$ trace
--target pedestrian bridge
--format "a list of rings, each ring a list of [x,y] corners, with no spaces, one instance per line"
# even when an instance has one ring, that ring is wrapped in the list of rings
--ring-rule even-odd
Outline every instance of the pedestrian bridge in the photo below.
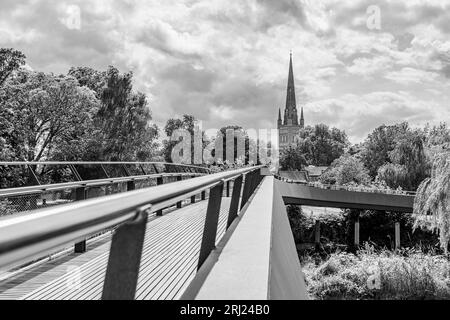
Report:
[[[0,299],[141,299],[222,299],[226,300],[283,299],[307,299],[306,289],[286,211],[285,204],[299,204],[348,208],[381,209],[412,212],[413,196],[323,189],[277,179],[265,167],[256,166],[215,173],[200,167],[153,163],[45,163],[23,163],[36,185],[0,190],[0,201],[15,208],[29,206],[34,210],[17,213],[0,218]],[[68,166],[78,181],[47,184],[41,184],[39,166]],[[84,165],[102,167],[103,176],[95,177],[80,168]],[[107,166],[121,166],[122,176],[113,176]],[[102,187],[106,195],[90,199],[91,191]],[[121,192],[113,194],[107,189],[122,184]],[[139,168],[140,172],[133,172],[130,167]],[[0,163],[3,168],[14,164]],[[61,194],[73,193],[70,197]]]

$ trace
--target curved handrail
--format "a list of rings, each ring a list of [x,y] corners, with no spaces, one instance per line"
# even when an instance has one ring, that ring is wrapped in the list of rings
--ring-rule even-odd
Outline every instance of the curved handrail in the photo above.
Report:
[[[264,166],[255,166],[235,170],[207,175],[171,184],[161,185],[133,191],[86,200],[40,210],[32,214],[0,220],[0,267],[8,265],[49,251],[60,246],[78,241],[89,235],[131,220],[143,211],[150,213],[166,207],[192,195],[220,184],[230,178],[249,173],[262,168]]]
[[[162,162],[144,162],[122,161],[22,161],[24,162],[18,161],[0,161],[0,166],[26,165],[119,165],[126,164],[130,165],[149,164],[155,164],[176,166],[189,167],[204,169],[210,171],[208,168],[200,166],[194,165],[183,164]]]
[[[181,176],[198,176],[203,174],[197,173],[160,173],[158,174],[154,174],[111,178],[88,180],[60,183],[52,184],[21,187],[2,189],[0,189],[0,198],[22,196],[22,195],[37,194],[42,193],[48,191],[57,191],[76,188],[81,187],[96,187],[106,185],[113,183],[117,183],[131,181],[136,181],[160,177]]]

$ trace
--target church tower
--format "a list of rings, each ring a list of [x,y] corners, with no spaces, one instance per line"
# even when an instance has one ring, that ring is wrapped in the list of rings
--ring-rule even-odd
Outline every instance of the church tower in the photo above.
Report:
[[[296,103],[294,78],[292,58],[292,54],[291,52],[290,57],[288,79],[287,87],[286,100],[286,105],[284,111],[284,116],[282,121],[281,116],[281,112],[280,108],[278,118],[277,127],[279,131],[279,144],[280,150],[287,147],[295,145],[295,137],[298,133],[301,128],[304,128],[304,118],[303,107],[301,107],[301,111],[300,122],[299,121]]]

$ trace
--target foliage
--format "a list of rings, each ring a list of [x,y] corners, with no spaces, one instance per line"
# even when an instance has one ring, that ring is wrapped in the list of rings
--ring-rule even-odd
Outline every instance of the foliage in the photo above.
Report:
[[[365,165],[368,169],[371,176],[380,180],[385,181],[388,186],[395,189],[399,187],[406,190],[416,190],[419,185],[429,174],[429,162],[425,150],[425,145],[426,137],[423,130],[417,129],[414,130],[409,127],[408,123],[404,122],[391,126],[383,125],[375,129],[368,137],[361,152],[361,156]]]
[[[154,141],[158,135],[158,131],[156,127],[149,124],[151,116],[146,97],[143,93],[132,91],[132,72],[120,74],[119,70],[111,66],[106,70],[105,79],[105,84],[100,91],[101,106],[95,118],[95,122],[98,128],[97,133],[99,141],[101,141],[101,150],[102,160],[143,160],[151,158],[152,152],[155,147]],[[94,82],[98,82],[98,74],[94,74]]]
[[[440,241],[441,247],[447,252],[450,239],[450,152],[446,151],[436,155],[431,173],[431,177],[424,180],[419,187],[414,203],[414,215],[416,216],[415,227],[424,227],[439,231]]]
[[[399,221],[401,233],[400,238],[403,247],[419,247],[424,250],[432,250],[439,252],[438,242],[438,237],[434,234],[426,230],[420,230],[414,229],[414,219],[408,214],[370,210],[363,210],[363,211],[348,209],[337,212],[333,210],[325,210],[319,209],[309,212],[299,206],[287,206],[287,210],[289,219],[295,242],[299,244],[304,243],[312,243],[314,240],[314,226],[317,220],[321,222],[321,243],[328,248],[332,248],[338,246],[349,251],[353,251],[353,234],[355,220],[359,218],[360,226],[360,243],[368,242],[380,249],[385,248],[394,249],[394,223]]]
[[[281,170],[288,171],[302,170],[306,165],[307,163],[306,159],[300,148],[296,147],[291,147],[287,148],[286,148],[280,151],[280,166]]]
[[[85,86],[95,92],[97,98],[100,99],[103,92],[107,84],[107,73],[104,71],[100,71],[93,69],[89,67],[73,67],[69,70],[68,75],[76,78],[80,86]]]
[[[408,124],[405,122],[391,126],[382,125],[376,128],[366,139],[363,145],[362,156],[365,165],[369,171],[370,175],[375,178],[378,172],[378,169],[386,163],[390,162],[389,153],[395,148],[396,140],[400,134],[404,133],[409,129]]]
[[[346,185],[350,184],[365,185],[369,184],[371,180],[367,170],[361,160],[356,157],[349,154],[345,154],[339,158],[334,160],[330,168],[325,172],[324,172],[320,178],[320,181],[325,184],[331,184]]]
[[[318,261],[308,257],[303,259],[303,271],[310,296],[315,299],[402,299],[450,299],[450,266],[448,261],[445,257],[437,255],[429,255],[416,250],[402,252],[398,254],[383,250],[377,253],[372,247],[368,246],[363,250],[359,251],[357,256],[346,253],[334,253],[324,261]]]
[[[194,138],[195,128],[197,125],[197,119],[191,115],[186,114],[180,119],[172,118],[167,121],[165,126],[164,131],[166,135],[169,139],[163,141],[163,146],[162,153],[166,162],[172,162],[172,150],[182,138],[181,136],[178,141],[172,141],[171,138],[173,134],[176,130],[185,130],[189,132],[191,136],[191,163],[195,163],[194,152]],[[202,131],[203,143],[203,148],[207,141],[203,132]]]
[[[345,148],[349,147],[349,142],[347,136],[344,131],[342,131],[336,128],[330,128],[326,125],[322,124],[318,124],[313,127],[308,126],[301,130],[296,138],[296,142],[300,153],[304,156],[308,165],[323,166],[328,166],[336,159],[343,155]]]
[[[71,141],[76,132],[83,132],[91,125],[92,115],[98,106],[94,96],[90,90],[79,86],[73,78],[23,70],[19,70],[15,76],[9,78],[0,90],[0,96],[1,112],[8,124],[0,130],[0,135],[10,151],[5,155],[8,160],[14,159],[19,160],[38,161],[49,157],[58,144]]]
[[[21,52],[17,50],[10,48],[0,48],[0,87],[2,86],[11,74],[25,64],[25,59],[26,59],[25,55]]]
[[[440,125],[431,127],[427,125],[424,130],[426,136],[425,151],[429,159],[431,159],[431,163],[437,155],[450,149],[450,128],[447,127],[446,123],[441,123]]]
[[[298,206],[290,205],[287,209],[288,216],[295,243],[299,244],[304,243],[310,243],[314,241],[314,228],[316,221],[320,221],[321,225],[321,236],[325,243],[342,243],[345,238],[345,233],[343,228],[344,222],[344,216],[341,214],[333,212],[327,212],[319,214],[316,212],[306,212],[302,207]]]
[[[11,215],[17,212],[16,206],[15,206],[12,204],[7,200],[0,199],[0,217],[3,216]]]
[[[121,74],[116,68],[110,67],[102,73],[91,68],[81,67],[71,69],[68,76],[48,74],[20,69],[13,73],[0,89],[0,160],[65,160],[125,160],[142,161],[149,160],[154,156],[157,145],[158,130],[156,125],[150,125],[151,115],[146,97],[143,93],[132,91],[132,73]]]

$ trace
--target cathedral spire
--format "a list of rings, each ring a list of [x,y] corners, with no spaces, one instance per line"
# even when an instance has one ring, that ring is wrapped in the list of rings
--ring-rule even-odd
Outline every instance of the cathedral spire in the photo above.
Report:
[[[292,120],[292,124],[294,125],[298,125],[298,120],[296,107],[295,88],[293,71],[292,56],[292,52],[290,55],[289,73],[288,78],[287,92],[286,103],[286,108],[288,116],[288,119]]]
[[[303,106],[301,107],[301,111],[300,126],[302,128],[304,128],[304,117]]]

